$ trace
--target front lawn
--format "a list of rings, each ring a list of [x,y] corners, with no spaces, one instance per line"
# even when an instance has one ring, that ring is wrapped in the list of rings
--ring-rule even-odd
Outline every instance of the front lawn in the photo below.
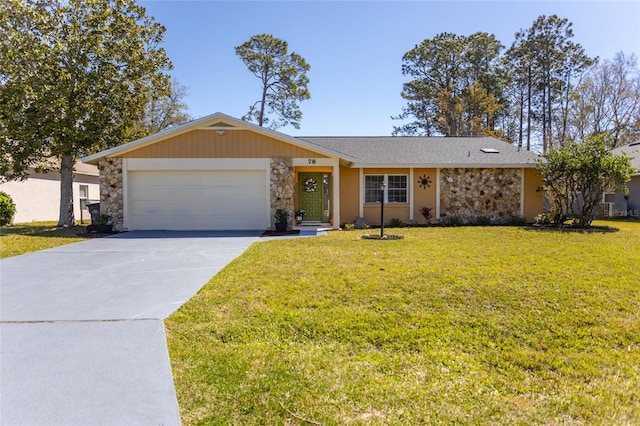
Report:
[[[72,243],[81,241],[87,238],[77,236],[78,233],[84,232],[84,228],[56,228],[56,222],[35,222],[3,227],[0,230],[0,258],[4,258]]]
[[[365,231],[332,232],[326,237],[261,242],[253,246],[206,285],[199,294],[166,321],[170,353],[183,424],[197,424],[505,424],[640,424],[640,223],[610,222],[619,232],[538,231],[524,228],[482,227],[399,229],[388,230],[407,238],[397,241],[360,240]]]

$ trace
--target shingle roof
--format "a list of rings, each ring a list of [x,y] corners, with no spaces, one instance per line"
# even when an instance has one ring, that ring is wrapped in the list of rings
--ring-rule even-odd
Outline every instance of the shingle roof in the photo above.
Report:
[[[638,141],[627,145],[619,147],[612,150],[613,154],[620,155],[623,153],[632,158],[631,162],[631,166],[637,169],[640,169],[640,141]]]
[[[315,137],[294,137],[261,127],[221,113],[216,113],[167,130],[82,158],[82,162],[96,165],[101,158],[121,155],[128,152],[199,128],[246,129],[332,157],[338,157],[342,161],[358,167],[495,167],[534,167],[538,158],[536,154],[523,150],[491,137]],[[481,151],[492,148],[496,153]]]
[[[433,167],[534,167],[539,157],[534,153],[523,150],[493,137],[298,137],[298,138],[325,148],[345,154],[356,159],[356,166],[365,166],[410,167],[418,165]],[[498,152],[485,152],[493,150]]]

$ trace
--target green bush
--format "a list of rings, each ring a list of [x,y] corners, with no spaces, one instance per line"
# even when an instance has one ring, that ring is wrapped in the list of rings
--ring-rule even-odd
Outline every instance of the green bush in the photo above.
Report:
[[[397,218],[392,218],[389,223],[388,227],[393,228],[402,228],[406,226],[406,224],[401,220]]]
[[[10,196],[4,192],[0,192],[0,226],[4,226],[11,223],[16,210],[15,204]]]
[[[471,221],[470,219],[470,224],[480,226],[488,226],[492,224],[492,222],[491,217],[487,216],[483,216],[481,215],[474,217]]]
[[[345,223],[342,228],[342,229],[346,231],[350,231],[354,229],[355,227],[356,226],[352,223]]]
[[[465,222],[464,218],[462,216],[453,214],[455,215],[451,215],[443,216],[440,220],[441,224],[445,225],[446,226],[460,226],[464,224]]]
[[[527,221],[525,217],[519,215],[513,214],[505,217],[502,222],[503,224],[511,226],[523,226],[527,225]]]
[[[285,209],[276,209],[274,217],[275,217],[275,223],[288,223],[289,219],[289,212]]]

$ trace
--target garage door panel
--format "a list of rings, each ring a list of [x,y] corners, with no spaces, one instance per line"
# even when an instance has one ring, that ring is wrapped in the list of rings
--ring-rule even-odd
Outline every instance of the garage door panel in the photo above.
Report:
[[[128,174],[130,229],[165,229],[188,230],[227,229],[263,229],[270,223],[266,209],[268,192],[265,171],[198,171],[133,171]]]
[[[135,199],[139,201],[154,201],[159,200],[164,202],[166,191],[167,193],[167,188],[162,186],[141,186],[136,188],[137,195]],[[172,191],[172,199],[179,201],[193,200],[198,198],[202,198],[205,194],[203,187],[180,187],[179,190]]]
[[[239,202],[234,205],[232,209],[224,209],[220,206],[213,203],[204,201],[200,202],[184,203],[179,202],[165,203],[154,201],[145,201],[141,202],[137,201],[132,204],[132,213],[136,216],[145,215],[143,216],[158,215],[172,216],[181,215],[197,215],[208,216],[224,214],[226,216],[244,216],[251,217],[256,216],[263,217],[262,212],[264,209],[254,203],[244,202]],[[257,210],[256,214],[251,213],[252,210]],[[242,210],[248,210],[244,213]]]
[[[229,217],[215,216],[217,215],[206,216],[191,214],[186,214],[177,216],[169,215],[165,216],[159,215],[139,216],[141,225],[135,229],[142,230],[198,230],[247,229],[261,229],[261,226],[247,227],[247,223],[261,223],[262,218],[249,215]]]
[[[264,197],[265,189],[264,185],[252,187],[211,186],[181,186],[174,189],[171,196],[175,201],[206,200],[216,200],[222,197],[229,202],[240,201],[244,200],[248,197],[256,199]],[[163,200],[168,189],[163,186],[138,186],[136,200],[145,201]]]
[[[173,186],[188,185],[211,185],[215,186],[234,185],[239,185],[241,186],[255,184],[257,176],[264,177],[265,171],[164,171],[160,172],[154,171],[135,171],[129,173],[134,176],[137,185],[160,186],[165,186],[169,180]]]

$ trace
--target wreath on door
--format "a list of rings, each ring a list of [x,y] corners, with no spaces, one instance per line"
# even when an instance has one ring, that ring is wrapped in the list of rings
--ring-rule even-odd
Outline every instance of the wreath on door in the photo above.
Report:
[[[315,192],[317,189],[317,181],[311,178],[308,178],[304,183],[304,188],[305,192],[310,193]]]

